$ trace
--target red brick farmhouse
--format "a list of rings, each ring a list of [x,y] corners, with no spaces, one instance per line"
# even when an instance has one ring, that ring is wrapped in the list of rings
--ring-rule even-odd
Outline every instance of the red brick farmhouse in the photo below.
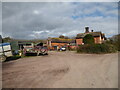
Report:
[[[81,33],[77,34],[76,39],[76,44],[77,46],[85,43],[83,43],[83,39],[87,34],[91,34],[94,38],[94,42],[95,44],[99,44],[103,43],[104,39],[105,41],[105,37],[104,33],[100,32],[93,32],[93,31],[92,29],[90,33],[89,31],[89,27],[85,27],[85,33]]]

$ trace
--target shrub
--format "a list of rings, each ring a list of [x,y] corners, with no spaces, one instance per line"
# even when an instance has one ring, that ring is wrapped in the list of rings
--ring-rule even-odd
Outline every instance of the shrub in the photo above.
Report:
[[[80,53],[110,53],[118,51],[117,50],[117,49],[114,45],[108,44],[87,44],[85,45],[81,45],[77,48],[77,52]]]
[[[120,34],[116,35],[115,35],[110,38],[109,37],[109,41],[108,39],[105,43],[115,45],[113,46],[117,47],[117,50],[120,51]]]
[[[83,43],[86,44],[94,44],[94,38],[91,34],[87,34],[83,39]]]

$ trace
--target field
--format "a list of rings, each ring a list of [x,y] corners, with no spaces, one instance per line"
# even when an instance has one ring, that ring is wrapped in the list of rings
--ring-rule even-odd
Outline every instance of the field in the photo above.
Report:
[[[106,54],[80,54],[76,53],[73,51],[60,52],[54,51],[50,51],[48,56],[38,56],[25,58],[21,58],[13,61],[4,62],[3,65],[3,75],[2,73],[3,82],[2,84],[3,88],[117,88],[118,86],[118,53]]]

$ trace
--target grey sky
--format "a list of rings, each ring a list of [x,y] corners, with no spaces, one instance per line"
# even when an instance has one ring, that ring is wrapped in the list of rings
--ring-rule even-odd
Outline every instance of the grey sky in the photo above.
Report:
[[[109,2],[105,3],[81,2],[35,2],[37,3],[31,2],[3,2],[2,5],[2,16],[3,14],[2,21],[2,33],[4,37],[9,36],[13,38],[24,39],[34,39],[38,38],[41,39],[49,37],[57,37],[62,34],[70,37],[75,36],[79,33],[83,33],[84,31],[84,27],[87,26],[88,26],[95,31],[101,31],[106,34],[107,37],[109,37],[118,33],[118,7],[117,3],[113,3]]]

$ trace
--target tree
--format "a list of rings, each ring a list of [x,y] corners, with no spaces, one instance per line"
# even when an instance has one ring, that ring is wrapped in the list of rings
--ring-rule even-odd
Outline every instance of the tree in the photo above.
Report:
[[[64,36],[65,39],[69,39],[69,37],[68,36]]]
[[[59,38],[65,38],[65,36],[61,35],[60,34]]]
[[[3,37],[3,42],[10,42],[10,40],[13,40],[9,37],[5,37],[4,39]]]
[[[83,43],[86,44],[94,44],[94,38],[91,34],[87,34],[83,39]]]
[[[69,37],[68,36],[60,35],[59,38],[65,39],[69,39]]]

